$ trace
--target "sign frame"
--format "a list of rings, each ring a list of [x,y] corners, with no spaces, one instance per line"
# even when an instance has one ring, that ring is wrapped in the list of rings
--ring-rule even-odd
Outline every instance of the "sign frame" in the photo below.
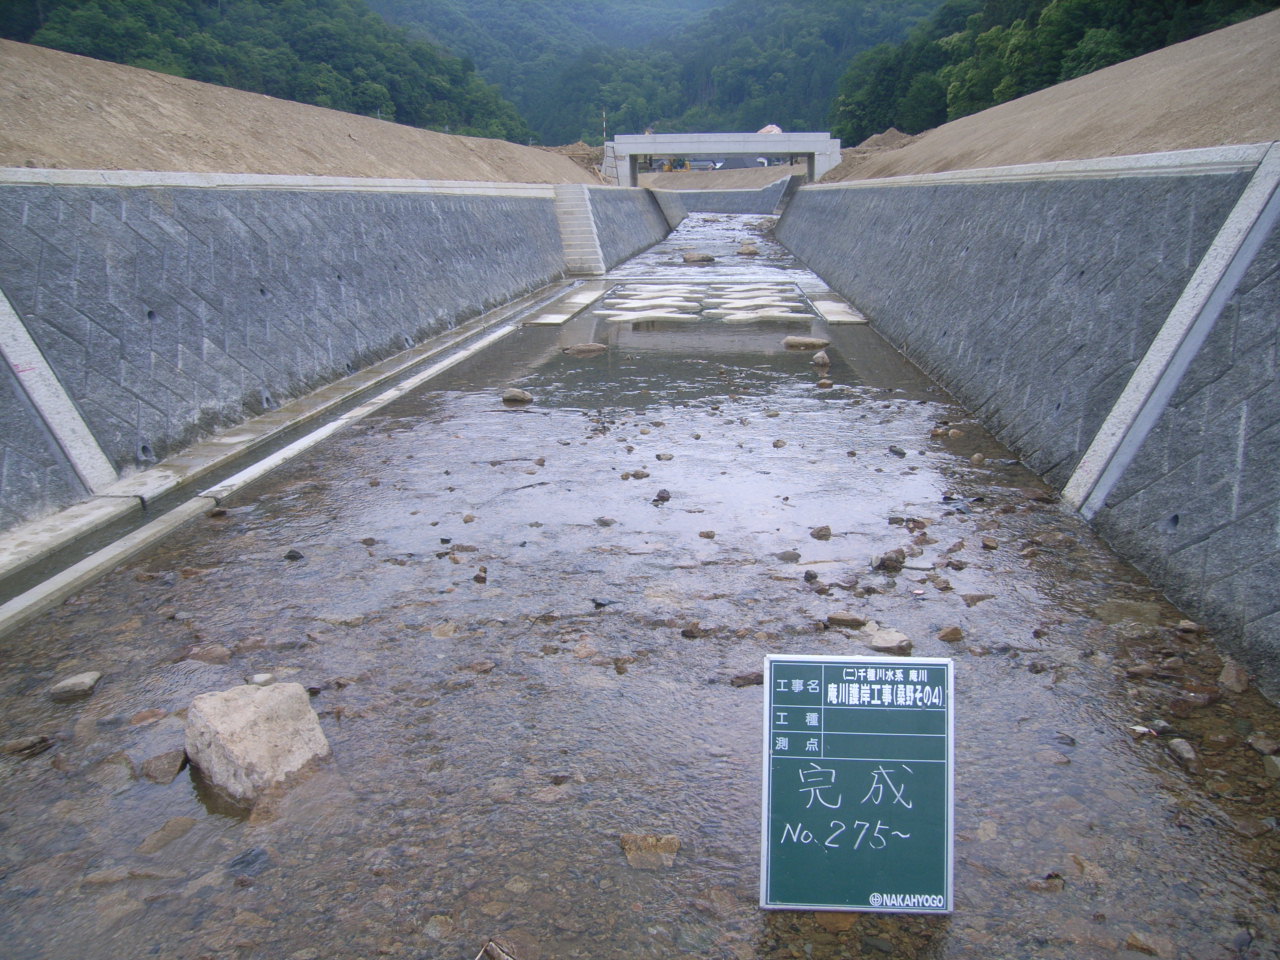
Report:
[[[897,913],[950,914],[954,908],[954,662],[951,658],[770,654],[765,657],[763,711],[760,892],[759,906],[763,909],[778,910],[806,910]],[[868,894],[859,901],[848,888],[833,892],[831,897],[816,896],[800,899],[788,899],[781,890],[787,883],[780,877],[774,878],[775,864],[784,856],[774,848],[771,832],[776,785],[774,781],[775,761],[780,761],[778,767],[789,766],[792,759],[808,762],[812,770],[802,772],[803,766],[795,765],[803,784],[806,773],[829,775],[831,783],[826,786],[835,791],[836,768],[847,772],[851,765],[876,763],[883,778],[875,775],[871,782],[877,805],[887,798],[890,803],[876,810],[892,808],[895,798],[906,808],[912,801],[905,799],[905,784],[891,782],[899,771],[886,772],[885,764],[897,763],[902,771],[919,769],[926,763],[931,765],[939,763],[938,759],[921,760],[918,767],[907,769],[906,764],[915,762],[914,758],[887,759],[878,757],[827,756],[832,752],[849,752],[847,747],[828,748],[828,739],[841,744],[857,743],[857,737],[870,736],[886,737],[888,733],[859,730],[855,733],[827,732],[827,710],[841,709],[843,721],[832,719],[833,726],[855,716],[866,718],[873,709],[885,710],[887,705],[876,703],[863,710],[861,706],[842,702],[839,706],[827,706],[832,691],[823,691],[823,683],[829,679],[828,668],[843,677],[856,676],[846,671],[868,668],[891,671],[890,676],[910,677],[910,671],[924,670],[936,697],[937,685],[933,682],[941,669],[945,743],[941,761],[945,769],[940,778],[933,766],[928,767],[934,772],[927,779],[927,799],[936,801],[940,791],[943,809],[940,824],[936,813],[924,822],[934,834],[941,833],[943,849],[937,852],[942,858],[941,865],[928,855],[933,849],[925,848],[935,885],[926,896],[917,891],[888,889]],[[874,857],[873,848],[886,849],[890,840],[901,847],[902,840],[909,840],[909,835],[893,832],[877,818],[875,829],[864,849],[861,842],[871,828],[869,822],[858,820],[852,825],[863,829],[860,835],[855,831],[846,835],[845,839],[833,842],[834,836],[824,837],[828,823],[817,824],[824,828],[816,834],[799,823],[785,825],[781,831],[777,846],[781,848],[789,838],[793,843],[793,858],[816,849],[814,863],[820,863],[822,858],[831,856],[825,848],[844,849],[839,853],[845,860]],[[775,693],[787,696],[786,691],[778,691],[779,683],[775,683],[775,667],[788,664],[821,669],[818,684],[819,731],[799,730],[792,726],[780,731],[775,724],[778,706],[795,709],[795,704],[776,703]],[[793,752],[778,753],[774,749],[780,734],[792,732],[818,733],[822,747],[812,761],[806,755]],[[825,813],[836,807],[827,800],[836,799],[837,805],[842,804],[845,793],[824,795],[815,791],[827,787],[801,786],[797,792],[810,794],[808,807],[812,810],[815,800],[820,801],[815,813]],[[940,734],[934,732],[918,734],[891,734],[904,738],[901,742],[906,752],[925,750],[938,754],[937,743],[907,744],[908,738],[915,736],[919,741],[936,740]],[[842,832],[848,827],[844,821],[830,820],[829,824]],[[936,894],[936,873],[941,869],[942,893]],[[850,854],[848,841],[856,838],[853,849],[858,852]],[[821,769],[815,760],[824,760],[830,767]],[[894,862],[909,863],[912,857],[899,858]],[[873,794],[870,790],[860,803],[865,803]],[[938,727],[935,719],[929,729],[934,730]],[[778,807],[785,807],[785,801],[779,800]],[[813,723],[811,714],[804,719]],[[851,877],[857,875],[854,871],[846,874]],[[780,678],[780,683],[785,684],[787,680]],[[843,734],[847,739],[837,740]],[[809,693],[813,690],[810,679]],[[868,812],[867,821],[873,818]],[[925,846],[923,839],[918,846]],[[777,867],[779,874],[784,868]]]

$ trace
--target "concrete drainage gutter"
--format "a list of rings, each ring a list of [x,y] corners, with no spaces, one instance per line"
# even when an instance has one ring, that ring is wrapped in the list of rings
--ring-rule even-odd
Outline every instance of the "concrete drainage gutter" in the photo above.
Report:
[[[1273,143],[803,187],[794,198],[776,234],[801,260],[868,316],[875,328],[952,392],[1089,518],[1117,550],[1153,578],[1180,606],[1214,626],[1273,698],[1280,697],[1280,594],[1274,573],[1280,554],[1280,335],[1275,318],[1280,307],[1279,150]]]

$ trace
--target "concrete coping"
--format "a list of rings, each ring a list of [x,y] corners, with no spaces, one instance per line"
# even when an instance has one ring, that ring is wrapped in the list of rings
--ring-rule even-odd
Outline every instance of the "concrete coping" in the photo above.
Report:
[[[1223,146],[1165,152],[983,168],[809,185],[802,188],[807,191],[949,184],[967,184],[1048,180],[1103,179],[1127,177],[1177,176],[1252,172],[1272,145],[1265,143]]]
[[[554,184],[544,184],[347,177],[119,170],[76,170],[0,167],[0,185],[133,187],[138,188],[263,189],[358,192],[425,193],[554,199]]]

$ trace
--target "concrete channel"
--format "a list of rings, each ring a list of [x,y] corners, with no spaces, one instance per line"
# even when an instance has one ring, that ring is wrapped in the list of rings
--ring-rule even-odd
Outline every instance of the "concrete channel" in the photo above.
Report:
[[[946,389],[909,361],[843,299],[844,275],[811,273],[776,239],[797,229],[772,217],[694,213],[666,240],[612,259],[607,275],[531,288],[529,300],[458,329],[446,351],[389,360],[328,426],[305,414],[261,469],[224,462],[176,535],[149,542],[6,636],[0,678],[0,858],[5,946],[12,957],[414,957],[617,958],[1078,957],[1259,958],[1280,956],[1278,782],[1270,774],[1280,711],[1228,665],[1214,635],[1170,602]],[[757,905],[761,687],[751,682],[767,653],[859,654],[884,629],[907,635],[914,655],[953,657],[957,672],[956,903],[952,916],[762,912]],[[222,807],[178,761],[191,698],[265,672],[309,689],[333,756],[247,813]],[[624,834],[676,836],[678,853],[660,870],[632,867],[619,841]],[[54,681],[88,669],[104,674],[92,696],[69,704],[49,699]],[[785,335],[827,338],[829,367],[782,345]],[[535,399],[513,408],[500,395],[515,385]],[[608,348],[591,357],[566,349],[590,341]]]

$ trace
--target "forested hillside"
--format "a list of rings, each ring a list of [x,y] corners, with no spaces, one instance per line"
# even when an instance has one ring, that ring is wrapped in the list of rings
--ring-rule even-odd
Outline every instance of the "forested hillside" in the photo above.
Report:
[[[474,66],[388,24],[359,0],[11,0],[0,0],[0,36],[79,54],[278,97],[437,130],[527,142],[532,135],[515,108],[475,72]]]
[[[420,29],[455,52],[469,57],[517,106],[543,143],[601,142],[603,118],[610,134],[655,131],[749,131],[773,122],[789,130],[826,129],[837,81],[854,55],[882,42],[902,40],[909,28],[940,6],[939,0],[648,0],[371,0],[373,7],[396,22]]]
[[[913,30],[902,44],[881,44],[856,56],[839,83],[833,130],[849,146],[893,126],[912,134],[989,107],[1263,13],[1280,6],[1280,0],[949,0]]]

